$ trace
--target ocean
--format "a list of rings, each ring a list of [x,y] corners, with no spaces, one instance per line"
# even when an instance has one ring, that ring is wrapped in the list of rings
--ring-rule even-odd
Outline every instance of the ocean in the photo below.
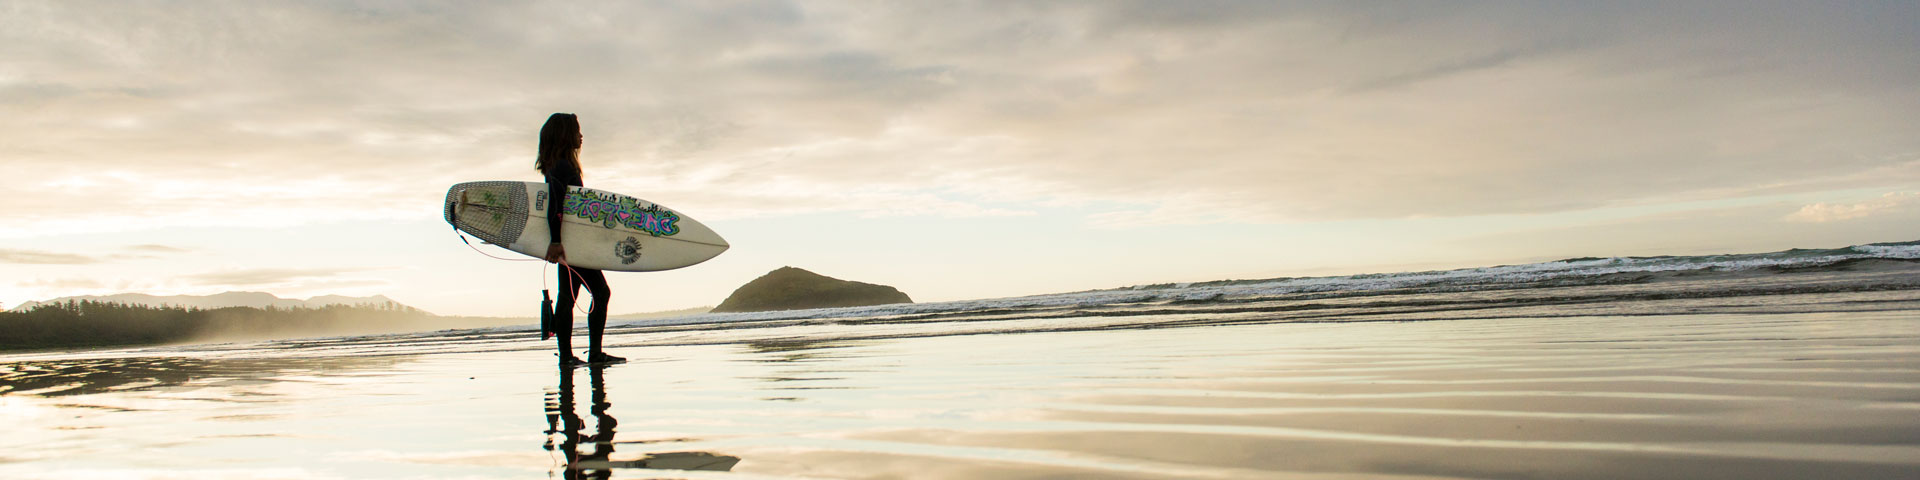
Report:
[[[0,355],[0,477],[11,478],[1341,478],[1920,478],[1920,241],[1742,255],[1596,258],[1458,270],[1170,284],[1001,299],[779,312],[698,315],[620,323],[608,328],[609,346],[629,363],[559,370],[534,326],[253,342]]]

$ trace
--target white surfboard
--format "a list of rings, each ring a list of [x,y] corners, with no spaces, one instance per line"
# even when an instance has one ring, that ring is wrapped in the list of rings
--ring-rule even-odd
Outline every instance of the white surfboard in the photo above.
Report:
[[[669,208],[626,195],[583,187],[567,187],[564,199],[550,199],[546,182],[484,181],[453,184],[445,199],[445,218],[454,227],[493,245],[536,258],[543,258],[550,243],[547,212],[551,208],[562,208],[562,240],[570,266],[612,271],[657,271],[681,268],[711,259],[729,248],[729,244],[715,232],[694,219]]]

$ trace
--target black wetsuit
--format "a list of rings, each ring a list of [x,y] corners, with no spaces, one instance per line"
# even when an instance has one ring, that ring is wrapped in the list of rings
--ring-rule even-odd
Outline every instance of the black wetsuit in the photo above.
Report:
[[[558,265],[558,276],[561,287],[553,313],[553,317],[560,355],[564,359],[571,355],[571,334],[575,301],[580,286],[584,284],[592,297],[592,305],[589,313],[590,343],[590,352],[601,353],[601,340],[607,316],[607,310],[611,291],[601,270]],[[583,186],[581,174],[573,165],[562,164],[550,167],[544,172],[548,188],[548,203],[547,217],[550,233],[550,240],[554,245],[562,242],[562,217],[566,202],[567,186]]]

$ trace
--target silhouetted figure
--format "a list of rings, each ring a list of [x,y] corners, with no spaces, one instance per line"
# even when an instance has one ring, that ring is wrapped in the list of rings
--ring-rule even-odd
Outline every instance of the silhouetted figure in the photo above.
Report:
[[[548,205],[546,217],[550,233],[550,245],[543,259],[558,264],[559,292],[549,320],[543,324],[543,332],[557,336],[559,362],[562,366],[585,363],[572,355],[571,335],[575,300],[581,286],[585,286],[592,297],[592,303],[588,315],[590,339],[588,362],[601,363],[617,363],[625,359],[603,353],[602,339],[611,292],[602,270],[573,267],[567,263],[562,237],[563,218],[569,186],[583,186],[583,175],[579,155],[584,139],[577,116],[570,113],[554,113],[541,128],[536,167],[543,175],[548,186]]]

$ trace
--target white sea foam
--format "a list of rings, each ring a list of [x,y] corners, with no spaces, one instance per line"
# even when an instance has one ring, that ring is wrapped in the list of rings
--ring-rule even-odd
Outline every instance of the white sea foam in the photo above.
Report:
[[[1903,245],[1865,245],[1850,247],[1850,249],[1875,258],[1914,259],[1920,259],[1920,244],[1907,244]]]
[[[1196,285],[1189,283],[1133,286],[1115,289],[994,299],[748,313],[716,313],[628,322],[622,325],[670,325],[765,321],[794,321],[989,312],[996,310],[1072,309],[1158,302],[1256,299],[1283,295],[1373,291],[1410,288],[1461,289],[1564,280],[1572,281],[1612,274],[1699,271],[1733,272],[1758,269],[1815,267],[1862,259],[1920,259],[1920,243],[1867,245],[1828,250],[1796,250],[1759,254],[1650,257],[1616,257],[1566,260],[1524,264],[1436,271],[1293,278]]]

